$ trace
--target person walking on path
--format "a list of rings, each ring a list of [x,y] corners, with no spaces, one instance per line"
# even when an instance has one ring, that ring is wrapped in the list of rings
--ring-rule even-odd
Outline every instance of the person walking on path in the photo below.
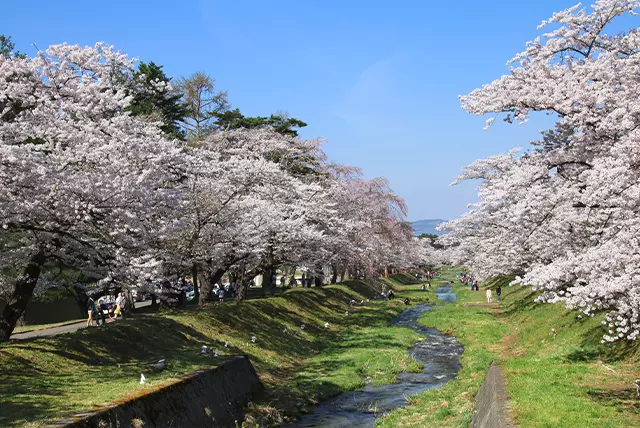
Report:
[[[87,301],[87,313],[88,311],[87,327],[91,326],[91,325],[93,321],[93,313],[97,313],[97,309],[95,301],[90,297],[89,297]]]
[[[487,303],[491,303],[492,301],[492,293],[491,289],[488,288],[486,291],[486,295]]]
[[[500,301],[501,299],[501,288],[499,285],[496,289],[497,300]]]

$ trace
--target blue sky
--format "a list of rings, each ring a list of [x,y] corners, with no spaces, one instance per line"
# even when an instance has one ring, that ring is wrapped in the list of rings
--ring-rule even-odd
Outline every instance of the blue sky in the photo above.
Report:
[[[228,90],[231,103],[247,115],[267,115],[281,110],[310,124],[302,133],[304,138],[326,137],[325,149],[331,160],[361,167],[367,177],[384,176],[409,205],[409,219],[443,218],[448,220],[461,215],[475,198],[475,183],[448,186],[465,163],[526,144],[552,122],[540,117],[524,125],[508,125],[497,121],[489,131],[483,131],[485,118],[472,116],[461,110],[458,97],[507,73],[506,61],[525,48],[525,43],[538,35],[537,25],[556,11],[572,5],[576,1],[554,0],[517,1],[509,0],[463,0],[451,3],[424,1],[361,1],[249,0],[123,1],[93,2],[69,0],[60,2],[23,0],[4,2],[0,16],[0,33],[11,35],[19,50],[30,54],[49,45],[64,42],[86,45],[102,40],[135,57],[163,65],[167,75],[176,77],[203,70],[216,78],[219,89]]]

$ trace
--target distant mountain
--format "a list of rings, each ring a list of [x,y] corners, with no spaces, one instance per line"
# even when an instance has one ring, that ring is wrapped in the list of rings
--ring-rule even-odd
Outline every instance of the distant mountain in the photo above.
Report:
[[[436,230],[436,226],[443,222],[447,220],[437,219],[426,219],[424,220],[419,220],[411,223],[411,226],[414,230],[414,234],[417,236],[423,234],[433,234],[440,235],[444,233]]]

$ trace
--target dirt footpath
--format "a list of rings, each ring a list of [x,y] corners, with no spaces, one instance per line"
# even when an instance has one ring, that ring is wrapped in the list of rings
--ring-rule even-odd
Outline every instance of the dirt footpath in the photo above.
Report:
[[[499,366],[492,364],[489,368],[485,380],[480,389],[476,397],[476,402],[474,415],[472,423],[472,428],[514,428],[515,426],[509,419],[507,404],[506,383],[503,369]]]

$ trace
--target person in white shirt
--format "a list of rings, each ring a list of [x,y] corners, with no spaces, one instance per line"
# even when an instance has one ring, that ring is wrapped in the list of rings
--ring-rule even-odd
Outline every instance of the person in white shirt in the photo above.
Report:
[[[116,308],[114,312],[114,319],[117,319],[118,315],[124,317],[123,312],[125,308],[126,304],[126,300],[124,291],[118,295],[118,296],[115,301],[116,304]]]

